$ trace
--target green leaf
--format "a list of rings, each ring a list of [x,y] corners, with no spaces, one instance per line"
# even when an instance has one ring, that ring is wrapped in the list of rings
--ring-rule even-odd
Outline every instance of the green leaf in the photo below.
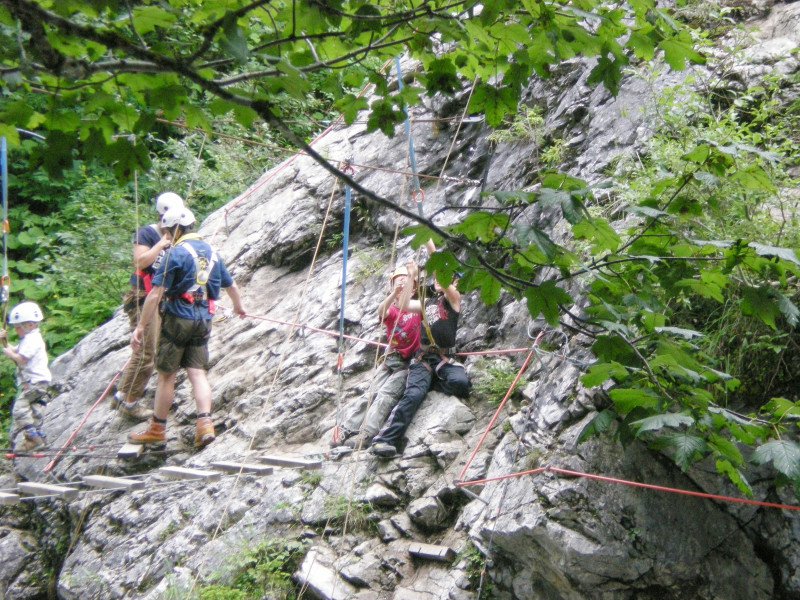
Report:
[[[773,193],[777,190],[771,179],[764,169],[757,165],[751,165],[742,170],[738,170],[731,175],[731,180],[739,184],[746,190],[757,192]]]
[[[552,241],[546,233],[537,227],[529,225],[525,223],[520,223],[514,225],[514,231],[517,243],[521,246],[531,245],[541,253],[541,259],[548,261],[552,261],[558,256],[562,249]],[[524,250],[522,254],[528,253]]]
[[[762,407],[762,411],[769,412],[779,419],[782,419],[787,416],[800,416],[800,402],[793,402],[787,399],[778,397],[780,398],[773,398],[766,404]]]
[[[707,444],[702,438],[686,433],[675,433],[666,435],[659,438],[657,448],[666,449],[672,456],[674,461],[680,466],[682,470],[686,471],[690,468],[692,464],[700,460],[707,449]]]
[[[573,232],[578,239],[589,239],[592,243],[592,252],[599,253],[606,250],[612,252],[616,251],[620,243],[620,237],[605,219],[595,218],[583,220],[573,226]]]
[[[498,127],[502,124],[505,117],[510,114],[515,114],[517,109],[518,97],[516,90],[508,87],[498,88],[489,84],[481,83],[476,86],[470,101],[469,110],[471,114],[481,113],[485,114],[487,124],[491,127]]]
[[[249,57],[249,49],[247,41],[242,30],[238,25],[236,15],[232,12],[228,12],[223,21],[221,41],[222,47],[241,64],[246,63]]]
[[[490,276],[484,279],[484,283],[481,287],[480,297],[483,303],[488,306],[495,304],[500,300],[502,289],[501,282]]]
[[[718,473],[727,475],[730,481],[744,494],[749,497],[753,497],[753,492],[743,473],[735,466],[730,461],[722,459],[716,461],[716,469]]]
[[[662,401],[661,397],[652,390],[644,388],[618,388],[610,391],[609,395],[613,402],[618,413],[624,416],[636,408],[642,408],[649,411],[657,409],[660,405]]]
[[[704,64],[705,60],[703,56],[696,52],[693,47],[693,43],[688,33],[682,31],[681,33],[671,38],[663,40],[657,46],[664,51],[666,61],[673,70],[684,70],[686,62],[692,62],[698,64]]]
[[[565,305],[572,306],[573,300],[569,294],[557,286],[555,282],[551,281],[546,281],[538,286],[528,288],[525,293],[530,314],[534,319],[541,314],[551,326],[557,326],[559,320],[560,310],[559,305]]]
[[[764,245],[756,242],[752,242],[747,245],[754,250],[760,256],[773,257],[788,261],[796,265],[800,266],[800,262],[794,249]]]
[[[771,462],[776,470],[793,480],[800,478],[800,446],[795,442],[788,440],[772,440],[758,447],[753,454],[752,461],[756,464],[765,464]]]
[[[640,59],[647,61],[652,60],[655,52],[655,47],[652,39],[647,35],[639,30],[632,32],[626,46],[632,49],[635,55]]]
[[[667,413],[650,416],[630,423],[631,426],[637,429],[637,437],[646,432],[651,431],[656,431],[666,427],[678,429],[682,426],[692,426],[696,420],[687,414]]]
[[[176,23],[177,16],[158,6],[139,6],[133,9],[133,21],[137,32],[143,35],[151,32],[158,28],[169,29]]]
[[[581,379],[583,385],[590,388],[601,384],[610,379],[618,382],[622,381],[628,377],[628,372],[626,368],[619,363],[613,361],[609,363],[602,363],[593,365]]]
[[[396,125],[402,122],[405,118],[404,114],[400,110],[395,110],[394,105],[390,100],[380,99],[372,103],[367,125],[367,131],[370,132],[378,130],[382,131],[388,137],[393,137],[395,133]]]
[[[582,443],[588,438],[608,431],[616,419],[616,415],[611,411],[607,409],[597,414],[582,431],[578,438],[578,443]]]
[[[353,94],[346,94],[345,96],[336,101],[334,105],[343,115],[347,125],[351,125],[358,117],[360,111],[368,109],[369,105],[367,99],[363,97],[357,97]]]
[[[600,57],[597,64],[591,72],[587,82],[591,85],[595,85],[602,83],[612,95],[616,96],[618,94],[622,77],[622,68],[627,65],[627,61],[623,58],[607,54]]]
[[[772,329],[776,329],[776,318],[781,314],[778,305],[774,300],[772,290],[768,288],[760,288],[746,287],[742,292],[741,309],[743,313],[760,319]]]
[[[641,366],[638,358],[636,354],[628,343],[618,335],[599,335],[592,346],[592,352],[600,359],[607,362],[615,361],[627,366]]]
[[[682,159],[691,162],[698,164],[704,163],[709,157],[711,148],[708,144],[701,144],[696,147],[688,153],[682,156]]]
[[[709,437],[708,443],[712,450],[729,461],[734,465],[738,467],[744,464],[744,458],[734,442],[717,434],[712,433]]]
[[[509,223],[509,219],[508,215],[502,213],[474,212],[466,217],[462,222],[450,229],[453,233],[460,234],[473,241],[478,240],[485,243],[493,242],[504,233]]]
[[[458,76],[456,67],[450,58],[438,58],[429,62],[426,67],[426,72],[424,78],[428,95],[432,96],[437,93],[453,94],[461,88],[461,82]]]
[[[0,137],[6,137],[8,148],[16,148],[19,144],[19,135],[15,126],[3,123],[0,123]]]
[[[425,266],[427,272],[435,275],[440,284],[444,287],[449,285],[452,281],[456,273],[461,267],[461,265],[453,253],[446,251],[438,251],[430,256]]]

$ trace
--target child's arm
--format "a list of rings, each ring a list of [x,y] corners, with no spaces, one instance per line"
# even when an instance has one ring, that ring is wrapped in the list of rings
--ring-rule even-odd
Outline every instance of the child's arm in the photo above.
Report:
[[[17,364],[20,368],[25,366],[28,363],[29,359],[17,352],[17,348],[11,346],[3,347],[3,353],[9,358]]]

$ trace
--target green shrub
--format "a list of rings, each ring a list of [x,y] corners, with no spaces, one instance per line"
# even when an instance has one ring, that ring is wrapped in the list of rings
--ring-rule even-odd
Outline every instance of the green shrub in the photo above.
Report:
[[[498,405],[508,391],[516,376],[518,371],[508,359],[483,359],[478,360],[473,370],[473,386],[472,393],[475,398],[486,401],[494,405]],[[514,391],[512,397],[518,397],[521,392],[518,386]]]
[[[364,503],[350,500],[343,496],[330,496],[325,499],[324,508],[324,513],[327,520],[328,527],[338,528],[342,530],[353,531],[368,531],[373,529],[373,523],[370,518],[373,511],[372,505],[368,503]]]
[[[259,600],[265,597],[276,600],[288,600],[295,597],[295,587],[292,581],[292,575],[298,569],[307,550],[307,545],[301,541],[289,539],[275,539],[262,542],[238,556],[232,557],[225,568],[225,573],[216,577],[215,581],[198,589],[198,594],[201,600]]]

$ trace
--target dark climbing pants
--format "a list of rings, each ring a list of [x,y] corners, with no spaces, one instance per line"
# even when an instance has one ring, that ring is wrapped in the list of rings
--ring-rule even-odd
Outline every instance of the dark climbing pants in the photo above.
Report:
[[[469,394],[471,384],[462,365],[442,358],[439,354],[428,352],[414,359],[410,365],[404,394],[391,413],[385,425],[374,439],[373,443],[382,442],[397,446],[426,395],[431,389],[462,398],[466,398]]]

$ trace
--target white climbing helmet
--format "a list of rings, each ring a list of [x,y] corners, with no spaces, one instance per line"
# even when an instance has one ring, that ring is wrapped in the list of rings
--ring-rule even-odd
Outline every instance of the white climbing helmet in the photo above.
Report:
[[[187,226],[194,224],[196,219],[192,211],[184,206],[182,206],[171,209],[164,213],[161,219],[161,227],[170,229],[176,225]]]
[[[184,201],[177,193],[171,192],[164,192],[157,197],[156,202],[156,208],[158,213],[162,216],[170,210],[174,208],[179,208],[184,206]]]
[[[11,310],[8,319],[9,324],[14,325],[18,325],[27,322],[41,322],[43,318],[42,312],[39,306],[34,302],[27,301],[21,303]]]

